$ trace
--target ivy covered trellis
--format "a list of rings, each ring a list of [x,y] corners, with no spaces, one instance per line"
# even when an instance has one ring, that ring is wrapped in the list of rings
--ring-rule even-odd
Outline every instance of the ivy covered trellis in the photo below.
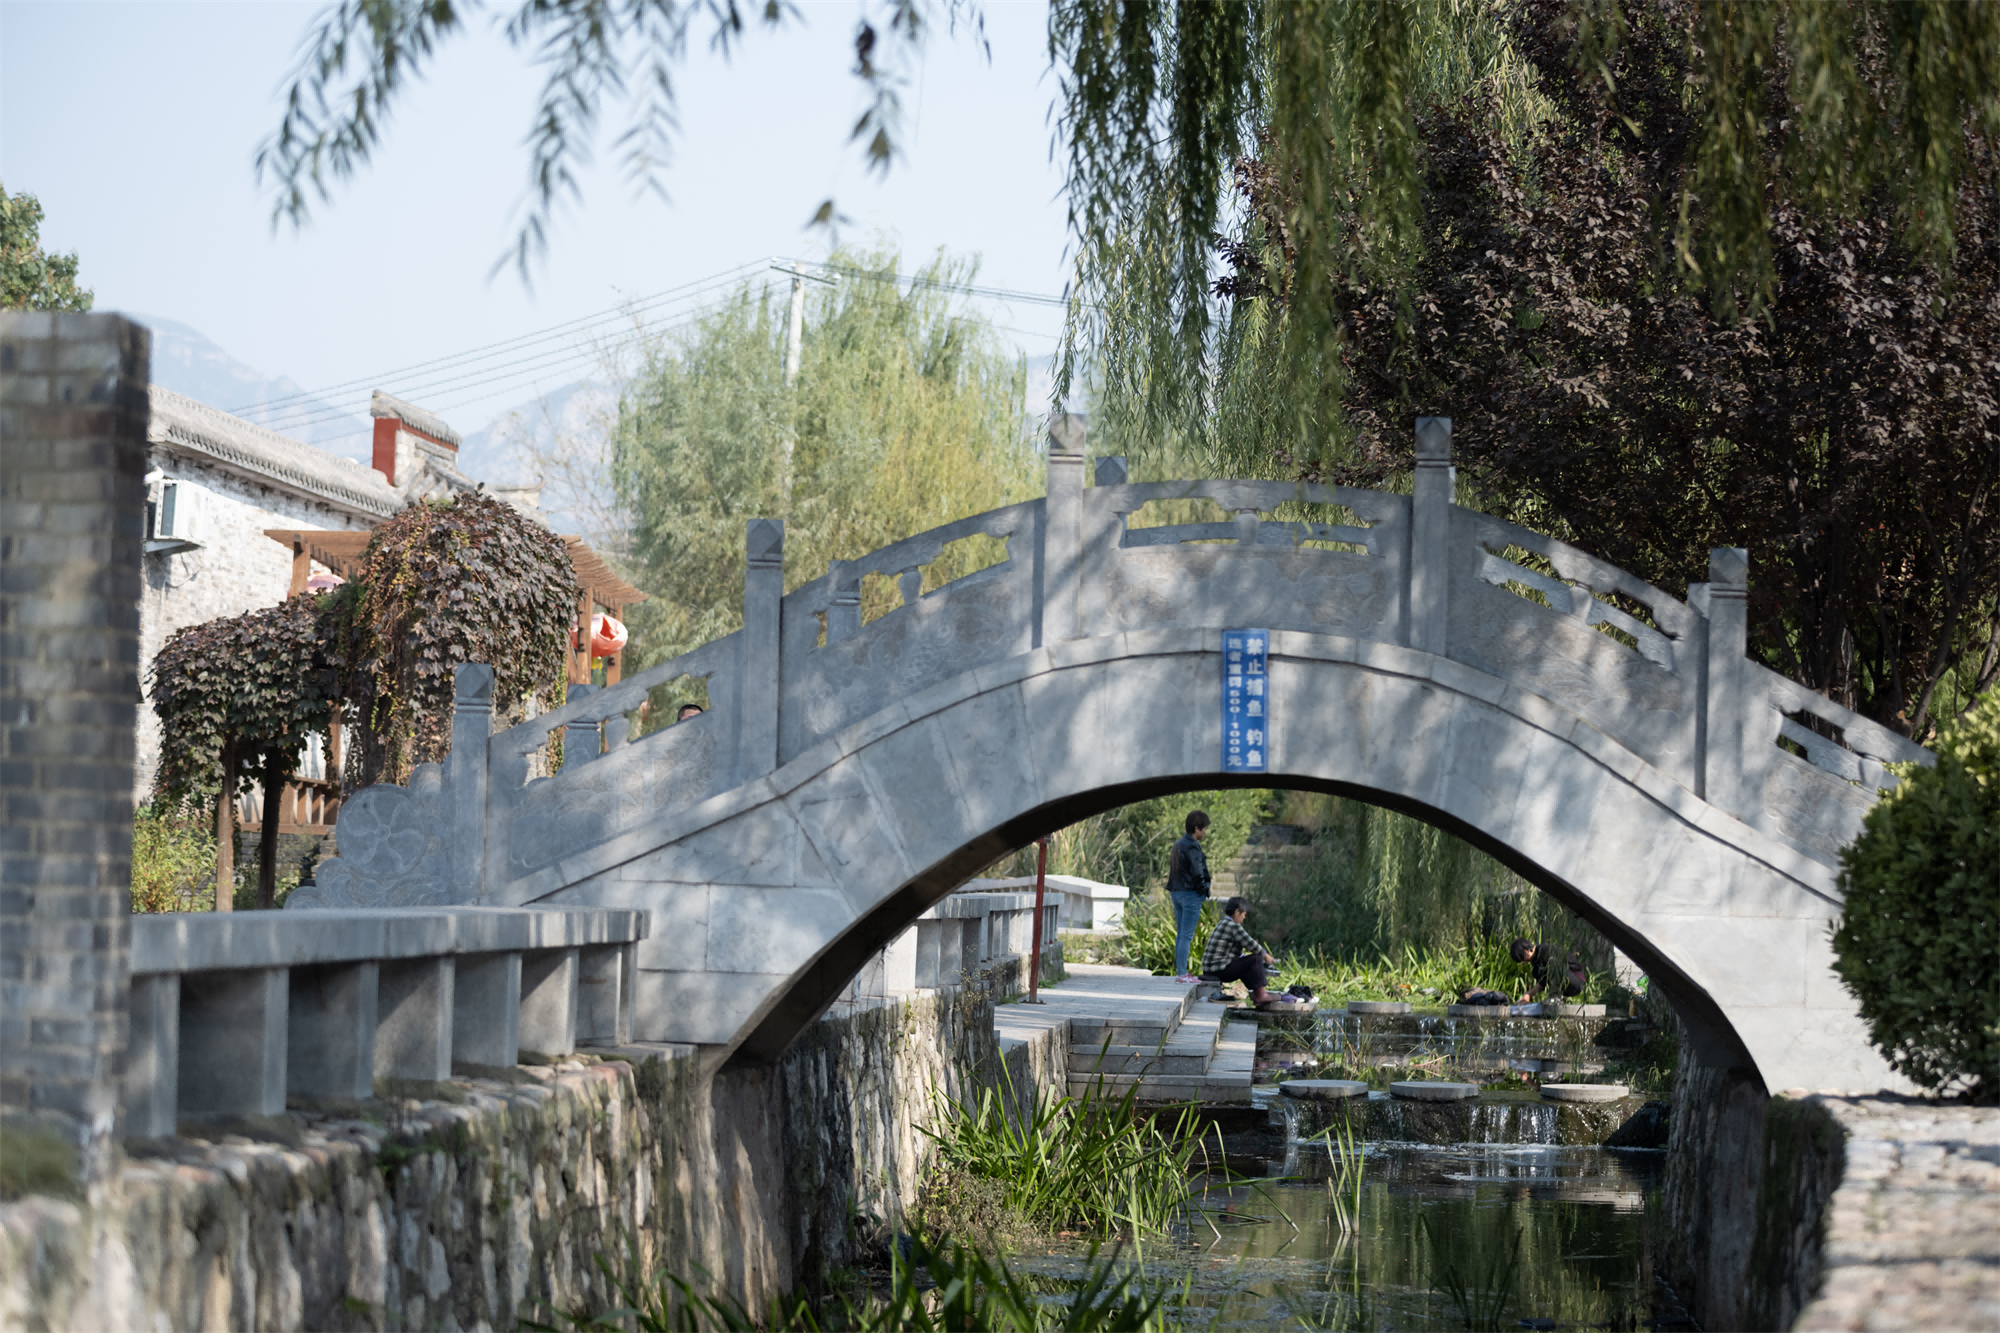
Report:
[[[264,791],[258,905],[274,906],[279,792],[294,773],[309,736],[341,721],[349,736],[343,786],[348,789],[379,781],[404,781],[416,764],[442,758],[449,747],[453,670],[462,661],[483,661],[495,665],[495,706],[504,711],[560,704],[567,682],[579,587],[565,540],[484,493],[413,504],[373,532],[351,581],[327,593],[298,595],[275,607],[188,627],[171,635],[153,663],[151,695],[164,731],[155,800],[215,808],[219,843],[217,907],[226,909],[232,892],[232,820],[238,780],[259,780]]]
[[[351,789],[379,781],[403,782],[418,763],[440,760],[449,748],[454,667],[465,661],[489,662],[495,669],[494,706],[504,713],[531,701],[543,708],[562,702],[580,588],[563,539],[485,494],[471,493],[447,502],[414,504],[377,529],[363,552],[358,575],[322,603],[329,660],[339,673],[340,691],[353,727],[343,784]]]
[[[218,834],[217,909],[227,910],[233,889],[233,811],[239,778],[254,779],[263,785],[263,831],[259,851],[259,906],[275,905],[278,791],[294,771],[310,734],[326,731],[335,703],[336,680],[323,655],[317,598],[306,593],[269,608],[184,628],[169,637],[152,664],[152,700],[163,725],[160,762],[156,778],[156,799],[176,804],[216,805]]]

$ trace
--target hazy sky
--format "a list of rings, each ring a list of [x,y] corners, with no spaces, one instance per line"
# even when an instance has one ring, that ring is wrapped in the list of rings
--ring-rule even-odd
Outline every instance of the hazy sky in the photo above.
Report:
[[[985,3],[990,64],[969,36],[935,32],[906,90],[908,157],[878,182],[845,137],[862,103],[850,46],[858,4],[807,0],[785,32],[752,31],[731,64],[696,43],[681,84],[682,147],[665,177],[671,200],[636,193],[620,176],[607,132],[580,203],[563,211],[530,291],[511,268],[491,271],[513,236],[527,176],[523,142],[538,78],[528,58],[507,45],[490,16],[476,16],[397,109],[375,162],[321,205],[303,232],[270,225],[270,192],[255,185],[252,155],[279,122],[281,89],[319,4],[276,3],[0,3],[0,182],[43,201],[45,247],[77,252],[100,311],[141,311],[191,324],[250,365],[313,389],[363,380],[337,397],[364,412],[367,388],[420,380],[386,373],[548,327],[776,256],[820,256],[827,237],[802,225],[822,198],[836,196],[856,242],[891,233],[909,256],[944,248],[982,256],[982,284],[1052,294],[1063,290],[1066,236],[1058,165],[1050,159],[1053,76],[1046,72],[1046,3]],[[446,384],[420,395],[467,425],[588,370],[570,338],[559,338],[494,382]],[[1019,303],[993,311],[1030,356],[1053,350],[1059,310]]]

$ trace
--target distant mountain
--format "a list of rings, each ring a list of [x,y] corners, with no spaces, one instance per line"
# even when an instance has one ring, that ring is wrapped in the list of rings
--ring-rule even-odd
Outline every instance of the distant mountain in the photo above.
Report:
[[[272,377],[238,360],[198,330],[174,320],[135,313],[130,317],[152,330],[151,379],[161,386],[336,454],[365,463],[370,460],[372,427],[366,412],[366,392],[352,394],[360,410],[344,408],[315,397],[303,397],[303,388],[287,377]]]
[[[617,392],[593,381],[580,381],[560,387],[497,415],[484,427],[464,435],[459,454],[460,470],[495,487],[540,487],[539,513],[555,531],[595,536],[606,525],[611,493],[604,446],[617,408]]]

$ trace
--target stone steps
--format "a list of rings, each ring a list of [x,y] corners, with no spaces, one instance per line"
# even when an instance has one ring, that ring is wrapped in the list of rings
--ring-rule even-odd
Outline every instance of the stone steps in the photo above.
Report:
[[[1004,1048],[1034,1032],[1064,1025],[1068,1028],[1069,1094],[1119,1097],[1136,1088],[1135,1101],[1148,1104],[1193,1101],[1207,1106],[1249,1102],[1257,1029],[1254,1023],[1231,1023],[1225,1006],[1200,1002],[1211,988],[1183,985],[1133,969],[1072,964],[1068,981],[1041,991],[1043,1005],[1004,1004],[995,1008],[996,1032]]]
[[[1249,1103],[1251,1093],[1255,1047],[1255,1028],[1250,1025],[1221,1022],[1220,1010],[1215,1010],[1218,1038],[1213,1056],[1199,1072],[1150,1071],[1141,1073],[1085,1072],[1081,1077],[1073,1069],[1069,1084],[1072,1097],[1085,1095],[1121,1097],[1136,1086],[1135,1102],[1148,1104],[1191,1101],[1205,1105]]]

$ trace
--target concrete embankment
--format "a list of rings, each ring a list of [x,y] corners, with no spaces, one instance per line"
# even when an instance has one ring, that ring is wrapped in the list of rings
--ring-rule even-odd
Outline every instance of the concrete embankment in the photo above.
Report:
[[[1018,1096],[1061,1083],[1060,1034],[998,1045],[987,987],[900,998],[822,1018],[774,1066],[705,1076],[689,1048],[623,1048],[508,1069],[461,1067],[447,1083],[385,1085],[374,1102],[304,1108],[254,1121],[184,1122],[180,1138],[129,1142],[123,1170],[87,1204],[38,1198],[0,1206],[0,1327],[26,1329],[227,1328],[456,1329],[513,1327],[555,1305],[603,1308],[614,1303],[595,1257],[710,1280],[754,1309],[877,1244],[879,1222],[908,1206],[919,1186],[934,1091],[961,1096],[1000,1079],[1003,1058]]]

